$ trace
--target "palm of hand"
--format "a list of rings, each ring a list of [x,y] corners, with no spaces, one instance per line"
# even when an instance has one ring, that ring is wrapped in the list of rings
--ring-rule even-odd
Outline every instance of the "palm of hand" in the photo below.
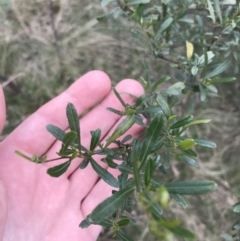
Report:
[[[102,140],[111,131],[119,120],[118,116],[105,109],[110,106],[117,109],[123,108],[110,89],[110,80],[105,74],[99,71],[94,71],[85,75],[66,91],[42,107],[23,123],[0,144],[0,161],[1,165],[0,174],[0,206],[1,210],[0,219],[0,236],[5,241],[20,240],[29,241],[55,241],[76,240],[92,241],[96,240],[101,230],[100,226],[91,226],[87,229],[80,229],[78,225],[95,207],[99,203],[111,195],[112,188],[98,178],[97,174],[89,166],[83,170],[77,170],[81,160],[74,160],[67,172],[59,178],[52,178],[45,173],[48,168],[61,162],[48,163],[39,165],[29,162],[13,153],[18,150],[29,156],[46,154],[49,159],[56,158],[56,152],[60,149],[61,143],[56,141],[45,129],[46,124],[53,124],[65,130],[67,129],[67,119],[63,110],[69,102],[73,103],[77,110],[79,115],[102,99],[104,100],[81,119],[81,136],[83,145],[88,147],[90,142],[90,130],[102,129]],[[118,91],[128,92],[137,96],[142,95],[142,88],[137,82],[130,80],[123,80],[117,87]],[[138,126],[133,126],[129,133],[135,137],[142,129]],[[126,102],[133,102],[129,95],[122,96]],[[100,157],[96,157],[96,161],[104,167],[108,168],[100,161]],[[118,176],[116,170],[109,169],[113,175]],[[3,121],[0,117],[0,129]],[[3,118],[4,114],[0,113]]]

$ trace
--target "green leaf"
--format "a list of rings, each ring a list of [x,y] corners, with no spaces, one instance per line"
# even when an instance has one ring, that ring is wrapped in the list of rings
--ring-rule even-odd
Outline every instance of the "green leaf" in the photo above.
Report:
[[[105,145],[106,148],[108,146],[119,137],[123,135],[126,131],[130,129],[135,122],[135,116],[133,115],[128,115],[116,128],[112,134],[108,139]]]
[[[206,74],[205,78],[208,79],[206,78],[211,78],[220,74],[223,72],[227,69],[228,69],[231,64],[232,63],[228,60],[218,65],[217,66],[213,71],[207,74]]]
[[[123,164],[117,166],[117,169],[121,171],[123,173],[129,174],[133,174],[133,170],[125,163],[121,163]]]
[[[194,233],[193,233],[188,230],[178,226],[179,227],[173,227],[167,228],[175,235],[183,238],[194,239],[196,238]]]
[[[165,170],[169,169],[170,165],[170,156],[169,149],[165,147],[164,146],[163,155],[163,166]]]
[[[159,136],[163,127],[164,121],[163,122],[163,117],[161,114],[157,114],[152,120],[149,125],[146,131],[143,142],[140,149],[140,153],[139,157],[142,162],[141,165],[141,169],[144,164],[146,160],[148,155],[151,153],[153,145],[159,138]]]
[[[71,160],[68,160],[68,161],[61,164],[48,169],[47,172],[50,176],[54,177],[58,177],[62,175],[62,174],[66,172],[71,163]]]
[[[234,81],[237,79],[234,77],[226,77],[220,78],[218,77],[213,79],[212,78],[211,83],[214,84],[224,83]]]
[[[214,0],[214,3],[216,12],[221,24],[222,24],[222,15],[220,5],[219,0]]]
[[[92,224],[86,219],[82,221],[79,226],[80,227],[83,229],[88,227]]]
[[[163,92],[166,93],[166,94],[171,96],[172,95],[180,96],[178,95],[181,94],[182,90],[185,89],[185,84],[182,82],[178,82],[172,85]]]
[[[125,143],[132,139],[132,136],[131,135],[127,135],[123,138],[122,143]]]
[[[137,30],[136,29],[132,29],[131,32],[134,37],[141,42],[142,42],[148,46],[149,48],[151,45],[151,44],[149,40],[148,40],[146,36],[145,36]]]
[[[226,233],[224,233],[220,235],[224,240],[229,241],[234,241],[234,240],[232,236]]]
[[[58,140],[63,141],[63,138],[65,134],[65,132],[58,127],[50,124],[49,123],[46,127],[47,130]]]
[[[118,182],[116,178],[110,173],[105,169],[98,164],[93,158],[90,158],[90,162],[93,168],[98,175],[107,183],[112,186],[117,188],[118,186]]]
[[[210,148],[216,148],[217,146],[214,142],[202,139],[194,139],[194,140],[197,144],[197,145]]]
[[[139,161],[139,150],[140,144],[139,140],[135,139],[133,143],[133,146],[132,150],[131,155],[130,161],[131,160],[133,168],[134,179],[137,191],[138,192],[142,191],[141,190],[141,180],[140,176]]]
[[[98,129],[94,131],[92,131],[90,132],[92,137],[91,140],[90,147],[90,151],[93,151],[96,147],[98,144],[100,140],[101,135],[101,131],[102,130]]]
[[[104,7],[106,7],[109,3],[114,2],[115,4],[116,0],[102,0],[101,2],[101,6]]]
[[[184,126],[187,127],[193,125],[199,124],[203,124],[208,123],[212,120],[210,119],[204,119],[200,120],[197,120],[193,121],[186,125]]]
[[[66,111],[67,116],[70,130],[73,132],[75,132],[77,135],[77,143],[79,148],[81,148],[80,130],[79,119],[77,112],[73,104],[69,103],[68,103]]]
[[[156,34],[156,37],[154,37],[158,39],[162,33],[163,32],[172,24],[173,20],[173,18],[172,17],[168,17],[170,18],[166,19],[160,27]]]
[[[186,150],[190,149],[197,144],[195,142],[193,139],[187,138],[189,139],[185,139],[181,141],[178,145],[178,149],[179,148],[183,150]]]
[[[145,169],[144,176],[144,181],[146,186],[150,185],[149,184],[154,171],[154,160],[152,158],[148,158]]]
[[[116,236],[122,240],[123,241],[135,241],[133,239],[127,236],[126,236],[122,230],[120,230],[116,232]]]
[[[193,116],[191,115],[187,115],[187,116],[173,124],[170,128],[171,129],[179,128],[184,126],[189,123],[193,120]]]
[[[210,0],[207,0],[208,8],[210,15],[210,17],[215,25],[216,21],[216,20],[213,7]]]
[[[236,205],[233,209],[233,212],[240,213],[240,204]]]
[[[146,75],[147,83],[150,84],[151,83],[151,79],[150,70],[148,62],[144,59],[143,60],[144,70]]]
[[[211,181],[203,180],[194,180],[192,181],[183,181],[168,183],[164,184],[170,194],[192,195],[202,194],[210,192],[216,189],[217,185],[217,184]]]
[[[155,91],[158,87],[158,86],[164,82],[168,81],[168,80],[172,78],[169,76],[165,76],[161,78],[154,83],[151,89],[153,90],[151,91]]]
[[[111,107],[107,107],[106,109],[118,115],[123,116],[123,112],[112,108]]]
[[[151,212],[153,217],[157,219],[161,218],[162,216],[163,211],[161,207],[158,203],[154,203],[148,208]],[[146,199],[150,201],[149,203],[152,203],[152,199],[151,199],[150,195],[146,195],[146,197],[145,195]]]
[[[118,92],[117,92],[115,88],[113,88],[113,91],[116,96],[120,102],[123,106],[124,107],[126,107],[126,104],[125,103]]]
[[[77,133],[75,132],[69,132],[65,134],[62,141],[62,146],[60,152],[61,155],[65,155],[66,154],[67,156],[68,152],[67,153],[68,149],[68,148],[71,144],[72,146],[77,138]]]
[[[136,187],[130,187],[126,188],[116,192],[110,197],[106,199],[95,208],[92,212],[87,218],[90,223],[98,224],[100,222],[108,218],[114,213],[118,210],[117,209],[121,207],[127,199],[133,192],[135,188]]]
[[[200,93],[200,97],[201,101],[205,101],[207,93],[206,91],[206,87],[201,84],[197,85],[199,86]]]
[[[142,4],[150,3],[151,0],[133,0],[129,2],[128,1],[127,6],[132,6]]]
[[[178,194],[171,194],[171,196],[174,200],[175,198],[175,201],[179,204],[185,209],[188,207],[188,203],[187,199],[183,196]]]
[[[187,156],[183,155],[179,157],[181,158],[180,159],[187,164],[196,168],[199,167],[197,162],[193,159]]]
[[[83,160],[79,166],[80,169],[85,169],[89,163],[89,158],[88,158],[84,160]]]
[[[162,108],[160,107],[148,107],[150,108],[145,108],[141,110],[138,110],[137,113],[140,114],[153,114],[162,112]]]
[[[167,118],[169,118],[171,114],[171,112],[168,104],[164,97],[160,94],[158,94],[157,97],[157,99],[156,99],[159,105],[162,109],[163,112]]]
[[[117,225],[120,227],[128,225],[131,221],[131,219],[127,218],[122,218],[121,220],[117,222]]]

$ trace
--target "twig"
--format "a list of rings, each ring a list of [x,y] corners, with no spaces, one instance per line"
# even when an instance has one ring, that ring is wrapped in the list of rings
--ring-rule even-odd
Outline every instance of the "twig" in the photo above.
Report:
[[[58,35],[57,30],[55,26],[54,16],[53,11],[53,7],[52,0],[47,0],[49,8],[49,12],[51,27],[53,32],[54,40],[54,44],[58,57],[60,66],[61,64],[62,66],[62,57],[58,39]]]

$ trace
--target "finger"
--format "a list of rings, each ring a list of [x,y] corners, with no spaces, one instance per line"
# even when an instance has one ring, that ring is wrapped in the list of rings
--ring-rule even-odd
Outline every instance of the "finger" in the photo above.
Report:
[[[106,109],[107,107],[111,107],[119,110],[123,110],[124,108],[119,101],[113,92],[110,92],[108,96],[104,100],[103,102],[96,107],[90,112],[80,120],[81,136],[81,142],[84,147],[89,148],[91,138],[90,131],[99,128],[101,129],[101,139],[104,138],[118,120],[119,120],[120,116],[115,114],[111,112]],[[124,91],[133,94],[131,95],[139,96],[143,93],[143,89],[141,85],[137,82],[133,80],[124,80],[119,83],[116,88],[120,93]],[[56,158],[56,153],[60,150],[61,146],[61,142],[56,142],[51,149],[47,154],[48,159]],[[74,159],[71,164],[66,173],[68,175],[75,171],[81,162],[81,159],[77,158],[79,159]],[[131,103],[135,100],[129,95],[124,94],[122,97],[126,103]],[[52,163],[46,163],[46,166],[49,167],[60,163],[62,162],[56,162]]]
[[[19,126],[5,141],[12,145],[14,144],[17,148],[32,154],[40,155],[46,152],[56,139],[51,134],[47,132],[46,127],[47,124],[52,124],[57,126],[64,130],[68,128],[68,124],[65,112],[66,107],[69,102],[75,106],[79,115],[94,105],[106,96],[110,90],[111,83],[109,77],[104,73],[100,71],[91,71],[83,76],[73,84],[64,92],[43,106]]]
[[[0,135],[3,129],[6,117],[6,111],[5,100],[3,90],[1,84],[0,87]]]
[[[94,209],[95,207],[109,197],[112,196],[112,192],[114,188],[107,184],[102,180],[100,180],[94,187],[91,191],[83,201],[81,206],[81,210],[83,215],[83,219],[87,217]],[[89,229],[93,229],[95,225],[90,225],[92,226],[88,227]],[[113,171],[116,172],[116,170]],[[82,221],[81,219],[80,222]],[[95,238],[97,238],[96,236]]]

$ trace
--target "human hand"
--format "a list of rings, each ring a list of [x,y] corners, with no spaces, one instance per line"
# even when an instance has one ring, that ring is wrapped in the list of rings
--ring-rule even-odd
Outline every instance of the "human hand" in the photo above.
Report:
[[[39,156],[46,154],[48,159],[57,158],[56,152],[60,150],[61,143],[55,140],[53,136],[46,131],[46,124],[53,124],[64,130],[68,129],[65,111],[68,102],[73,103],[79,115],[92,106],[98,104],[80,120],[82,144],[88,148],[91,136],[90,131],[100,128],[102,132],[101,140],[105,140],[118,124],[120,117],[105,108],[110,107],[121,110],[122,106],[112,91],[110,93],[111,83],[109,77],[101,71],[92,71],[82,77],[63,93],[43,106],[26,120],[9,135],[0,145],[0,235],[3,241],[64,241],[68,240],[75,241],[95,241],[101,230],[101,226],[93,225],[86,229],[78,228],[79,224],[98,204],[111,195],[112,187],[100,180],[90,165],[84,170],[78,169],[81,159],[74,160],[66,173],[58,178],[50,177],[46,172],[48,168],[61,163],[59,160],[53,163],[35,164],[24,159],[15,154],[16,149],[29,156],[35,154]],[[143,89],[139,83],[128,79],[120,82],[116,87],[118,92],[127,92],[136,96],[143,94]],[[5,108],[3,92],[0,87],[0,133],[5,120]],[[128,133],[135,137],[142,131],[142,127],[134,125]],[[133,99],[127,94],[121,96],[125,102],[132,103]],[[106,164],[100,161],[101,157],[95,159],[102,167],[107,168]],[[108,169],[115,176],[119,175],[115,169]]]

